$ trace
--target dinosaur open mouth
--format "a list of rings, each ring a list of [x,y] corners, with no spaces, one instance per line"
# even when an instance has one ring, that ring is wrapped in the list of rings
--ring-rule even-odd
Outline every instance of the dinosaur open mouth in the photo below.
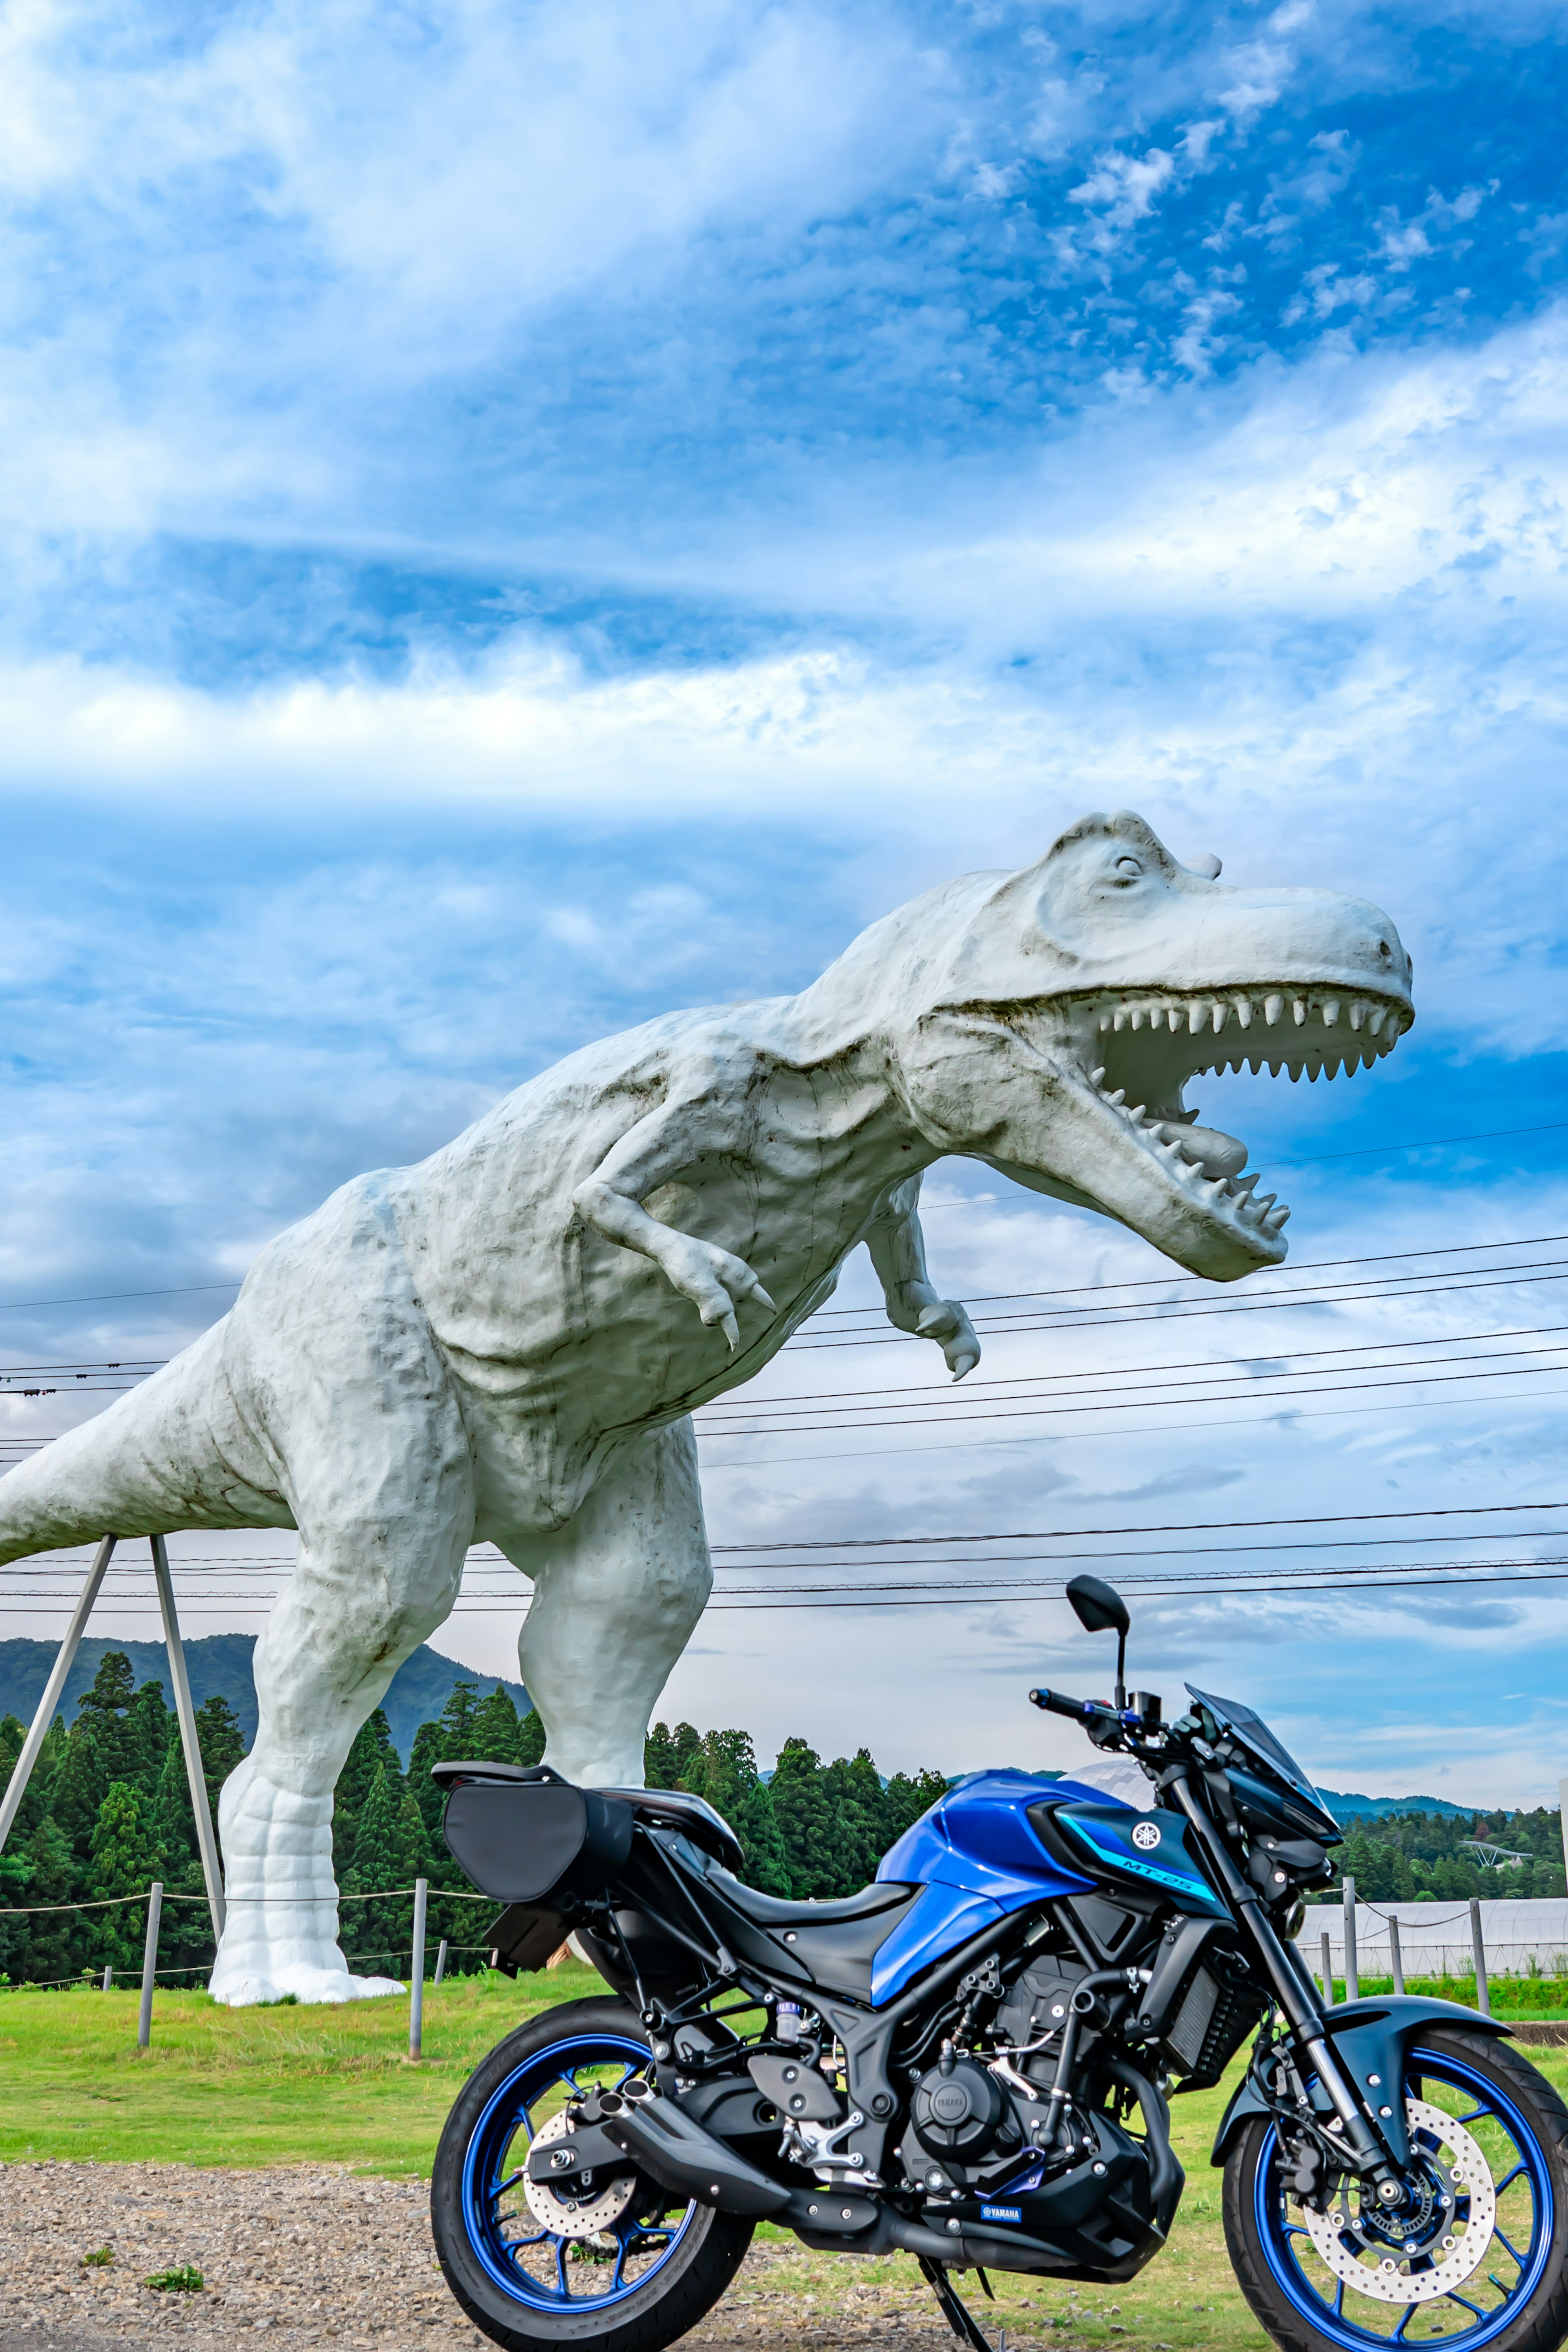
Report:
[[[1091,1086],[1125,1127],[1129,1140],[1155,1159],[1193,1205],[1204,1208],[1257,1246],[1277,1243],[1290,1209],[1273,1192],[1257,1196],[1258,1174],[1241,1177],[1247,1147],[1221,1130],[1200,1126],[1182,1100],[1186,1081],[1202,1073],[1268,1069],[1313,1080],[1355,1071],[1389,1054],[1413,1018],[1407,1003],[1369,993],[1280,984],[1197,992],[1139,991],[1078,1000],[1071,1018],[1077,1055]]]

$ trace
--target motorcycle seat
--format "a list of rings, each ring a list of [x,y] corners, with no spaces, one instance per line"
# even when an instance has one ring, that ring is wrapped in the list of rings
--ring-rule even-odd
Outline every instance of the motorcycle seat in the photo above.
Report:
[[[711,1869],[706,1875],[730,1904],[755,1924],[772,1929],[791,1929],[800,1932],[825,1926],[867,1919],[903,1906],[914,1889],[897,1882],[873,1882],[849,1896],[816,1901],[793,1901],[780,1898],[743,1884],[724,1869]]]

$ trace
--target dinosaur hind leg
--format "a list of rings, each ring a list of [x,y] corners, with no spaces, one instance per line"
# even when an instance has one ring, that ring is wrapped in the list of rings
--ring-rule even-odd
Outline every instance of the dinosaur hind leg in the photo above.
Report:
[[[652,1710],[708,1601],[711,1577],[691,1423],[685,1420],[627,1444],[567,1527],[551,1537],[501,1536],[501,1549],[533,1579],[533,1596],[519,1644],[520,1672],[548,1730],[546,1759],[569,1780],[591,1786],[643,1786],[644,1744]]]

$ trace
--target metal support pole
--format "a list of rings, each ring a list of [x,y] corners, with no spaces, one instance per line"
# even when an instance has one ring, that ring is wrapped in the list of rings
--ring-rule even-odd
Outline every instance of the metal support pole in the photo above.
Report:
[[[1468,1903],[1477,1989],[1477,2006],[1481,2014],[1489,2017],[1491,2013],[1485,1956],[1479,1902],[1472,1897]]]
[[[0,1848],[4,1847],[23,1799],[42,1745],[51,1723],[118,1538],[107,1535],[101,1541],[79,1596],[26,1738],[0,1805]]]
[[[1331,2006],[1334,2000],[1334,1982],[1331,1960],[1331,1945],[1330,1934],[1325,1930],[1321,1935],[1321,1973],[1325,2001]]]
[[[1389,1921],[1393,1984],[1394,1994],[1404,1995],[1405,1988],[1401,1940],[1400,1924],[1397,1916],[1391,1916]]]
[[[150,1887],[138,2032],[138,2047],[145,2049],[150,2043],[153,2003],[163,1892],[163,1882],[153,1882]]]
[[[106,1993],[112,1989],[112,1965],[106,1964],[103,1970],[101,1984],[101,1990]]]
[[[208,1801],[195,1721],[164,1538],[157,1534],[150,1539],[196,1835],[215,1936],[221,1939],[226,1923],[226,1907],[216,1838]]]
[[[1356,1914],[1357,1903],[1354,1877],[1347,1875],[1343,1882],[1346,1999],[1352,2001],[1359,2000],[1360,1994],[1356,1934]]]
[[[438,1985],[443,1981],[448,1948],[447,1939],[442,1938],[439,1943],[437,1954],[432,1980],[434,1985]]]
[[[1563,1777],[1559,1783],[1560,1812],[1560,1828],[1563,1843],[1565,1873],[1568,1873],[1568,1777]]]
[[[423,2001],[427,1894],[427,1879],[418,1876],[415,1883],[415,1896],[411,1975],[409,2046],[411,2058],[417,2059],[421,2056]]]

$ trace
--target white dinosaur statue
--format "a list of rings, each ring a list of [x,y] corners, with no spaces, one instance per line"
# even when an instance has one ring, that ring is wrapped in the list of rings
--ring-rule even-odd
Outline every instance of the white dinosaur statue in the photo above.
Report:
[[[1232,889],[1177,863],[1137,816],[1076,823],[1036,865],[952,881],[872,926],[801,995],[669,1015],[576,1053],[524,1086],[420,1166],[359,1177],[260,1252],[230,1313],[145,1384],[7,1475],[0,1490],[0,1560],[113,1532],[297,1528],[298,1563],[255,1650],[258,1735],[220,1799],[229,1911],[212,1989],[225,2001],[338,2000],[394,1986],[350,1975],[340,1949],[331,1848],[332,1790],[353,1739],[404,1660],[447,1619],[470,1544],[492,1542],[533,1581],[520,1668],[548,1729],[548,1759],[574,1781],[638,1786],[648,1717],[711,1589],[690,1412],[757,1372],[829,1294],[847,1253],[868,1244],[896,1327],[932,1338],[961,1378],[981,1352],[965,1312],[930,1284],[916,1207],[921,1171],[947,1154],[979,1159],[1028,1188],[1120,1220],[1192,1273],[1228,1281],[1283,1258],[1286,1208],[1237,1179],[1247,1149],[1183,1108],[1190,1076],[1246,1065],[1331,1076],[1386,1055],[1412,1019],[1409,961],[1388,919],[1372,906],[1318,890]]]

